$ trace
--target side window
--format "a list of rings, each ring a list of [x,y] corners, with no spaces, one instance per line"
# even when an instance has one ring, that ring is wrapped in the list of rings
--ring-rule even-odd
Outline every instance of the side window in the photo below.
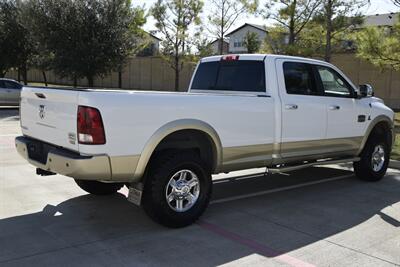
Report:
[[[6,88],[4,82],[5,81],[0,80],[0,88]]]
[[[197,69],[196,74],[193,81],[192,88],[193,89],[209,90],[213,90],[215,86],[215,82],[216,82],[219,65],[219,61],[214,61],[216,62],[211,62],[201,63]]]
[[[283,65],[286,90],[288,94],[305,95],[320,95],[316,86],[315,80],[312,69],[311,65],[303,63],[291,62],[285,62]]]
[[[322,84],[324,92],[326,96],[345,97],[351,97],[352,95],[352,89],[348,82],[335,71],[334,70],[327,67],[321,66],[316,66],[317,70],[319,74]]]

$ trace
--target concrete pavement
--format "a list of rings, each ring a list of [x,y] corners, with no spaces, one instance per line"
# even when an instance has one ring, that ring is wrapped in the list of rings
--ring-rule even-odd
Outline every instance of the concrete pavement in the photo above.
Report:
[[[381,183],[367,183],[357,180],[350,171],[338,166],[312,168],[287,175],[259,176],[247,180],[248,176],[261,170],[215,177],[213,203],[198,223],[184,229],[167,229],[154,223],[139,209],[125,200],[126,189],[112,197],[96,197],[88,195],[77,187],[72,179],[61,176],[39,177],[34,174],[34,168],[25,163],[15,152],[13,140],[19,133],[18,111],[12,110],[0,110],[0,266],[210,266],[400,266],[400,174],[392,169]]]

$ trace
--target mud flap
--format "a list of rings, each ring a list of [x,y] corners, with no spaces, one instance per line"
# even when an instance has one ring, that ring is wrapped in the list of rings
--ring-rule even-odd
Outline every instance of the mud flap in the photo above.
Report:
[[[138,183],[136,184],[132,184],[129,188],[128,201],[140,207],[141,203],[143,188],[143,184],[142,183]]]

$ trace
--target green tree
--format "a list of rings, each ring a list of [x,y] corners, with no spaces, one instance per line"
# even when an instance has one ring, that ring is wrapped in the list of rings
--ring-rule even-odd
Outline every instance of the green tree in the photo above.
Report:
[[[4,77],[7,71],[12,68],[17,68],[22,71],[25,83],[27,83],[27,65],[34,52],[34,46],[31,39],[32,36],[26,26],[25,22],[25,15],[24,11],[25,9],[24,2],[17,0],[4,0],[0,2],[0,45],[0,76]]]
[[[175,73],[175,90],[179,91],[180,76],[186,56],[189,54],[189,44],[191,43],[189,30],[191,26],[200,24],[200,18],[199,16],[203,7],[203,2],[199,0],[158,0],[151,9],[151,13],[156,21],[156,27],[163,36],[163,54],[165,59],[169,64]]]
[[[288,45],[286,44],[288,37],[287,30],[283,27],[274,27],[268,30],[268,35],[263,44],[261,51],[268,53],[281,54],[298,55],[296,56],[310,57],[323,56],[324,42],[324,36],[320,33],[323,31],[323,27],[321,25],[311,22],[308,23],[308,24],[296,38],[296,42],[292,45]]]
[[[322,31],[325,36],[325,48],[324,55],[325,61],[330,62],[331,58],[332,50],[332,41],[340,40],[340,36],[347,31],[353,27],[359,25],[363,23],[363,16],[360,11],[360,9],[368,5],[370,1],[368,0],[322,0],[321,3],[322,7],[319,11],[317,16],[314,20],[322,25]]]
[[[244,39],[244,45],[247,49],[248,53],[252,54],[257,52],[260,50],[261,46],[261,41],[260,41],[257,33],[253,32],[247,32],[247,33]]]
[[[219,40],[219,50],[220,54],[223,54],[223,42],[227,32],[228,32],[239,18],[249,13],[255,13],[257,9],[259,2],[258,0],[210,0],[210,14],[208,17],[208,29],[213,36]]]
[[[365,59],[369,61],[373,64],[378,66],[382,68],[388,67],[392,68],[396,70],[400,70],[400,21],[392,29],[388,29],[376,27],[370,27],[365,29],[357,34],[356,38],[357,46],[357,55],[361,58]]]
[[[290,52],[290,46],[294,46],[297,39],[300,34],[312,18],[318,9],[320,5],[320,1],[316,0],[268,0],[262,13],[266,19],[271,19],[277,22],[278,25],[283,28],[287,30],[287,46],[289,46],[289,54]]]
[[[52,64],[51,66],[53,55],[48,52],[45,48],[41,47],[40,48],[40,43],[35,43],[35,52],[32,57],[29,63],[30,63],[29,66],[38,70],[41,71],[43,79],[45,86],[48,86],[48,84],[46,72],[52,70]]]
[[[203,33],[203,29],[201,27],[200,31],[195,34],[194,39],[194,47],[195,47],[197,51],[196,54],[197,57],[196,62],[198,58],[201,58],[213,55],[214,53],[211,43],[209,39],[204,37],[203,36],[202,31]]]
[[[120,70],[128,56],[132,54],[143,33],[141,27],[146,21],[143,8],[132,8],[130,0],[30,0],[30,12],[32,20],[32,30],[38,39],[41,48],[46,50],[46,54],[51,56],[51,67],[59,76],[73,79],[76,83],[76,79],[87,78],[89,88],[94,85],[94,77],[103,76],[115,70]]]

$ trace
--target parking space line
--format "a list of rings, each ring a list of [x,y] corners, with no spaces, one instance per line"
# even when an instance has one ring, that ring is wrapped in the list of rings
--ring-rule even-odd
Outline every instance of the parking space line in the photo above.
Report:
[[[280,252],[251,239],[241,236],[237,234],[224,229],[221,227],[211,223],[203,221],[199,221],[197,224],[202,228],[213,233],[230,240],[236,243],[238,243],[249,248],[266,257],[271,258],[294,267],[315,267],[315,265],[305,262],[299,259],[293,257],[285,253]]]
[[[308,186],[324,183],[333,181],[345,179],[349,178],[354,177],[354,174],[349,174],[347,175],[339,176],[327,179],[315,181],[289,186],[277,188],[276,189],[266,190],[258,192],[242,195],[232,197],[224,198],[212,201],[211,200],[211,204],[214,204],[227,202],[237,200],[254,197],[273,193],[289,190],[303,187]]]
[[[225,178],[213,180],[213,184],[217,184],[229,182],[236,181],[245,180],[255,178],[262,177],[267,175],[267,173],[263,172],[265,173],[260,173],[249,175],[240,176],[234,177]]]
[[[223,180],[219,180],[213,181],[213,184],[218,184],[230,182],[230,181],[226,179],[221,179]]]

